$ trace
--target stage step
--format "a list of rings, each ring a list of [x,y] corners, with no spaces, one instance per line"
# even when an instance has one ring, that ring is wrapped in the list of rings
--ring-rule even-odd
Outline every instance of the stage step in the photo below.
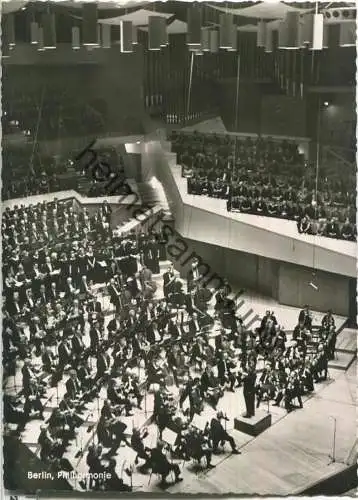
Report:
[[[348,369],[355,359],[356,357],[356,353],[342,352],[336,352],[334,360],[329,361],[328,367],[331,369],[335,369],[345,371]]]
[[[336,352],[348,353],[353,354],[356,352],[357,346],[357,330],[348,328],[344,328],[337,336],[336,348]]]
[[[173,165],[177,165],[177,153],[171,152],[166,152],[165,155],[167,158],[170,166]]]
[[[162,146],[165,152],[172,152],[172,145],[171,141],[162,141]]]

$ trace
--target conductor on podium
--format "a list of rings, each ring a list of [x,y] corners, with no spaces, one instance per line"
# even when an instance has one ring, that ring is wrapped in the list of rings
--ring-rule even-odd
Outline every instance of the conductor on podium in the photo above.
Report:
[[[254,366],[250,365],[249,364],[248,371],[243,373],[243,393],[245,401],[246,408],[246,412],[244,415],[245,418],[252,418],[255,414],[255,390],[256,374]]]

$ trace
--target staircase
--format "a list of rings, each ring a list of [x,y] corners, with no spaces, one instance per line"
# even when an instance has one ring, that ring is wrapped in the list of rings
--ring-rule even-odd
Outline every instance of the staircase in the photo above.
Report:
[[[168,221],[173,219],[172,214],[162,185],[154,176],[152,179],[146,182],[138,182],[137,185],[138,192],[142,202],[142,205],[146,207],[151,208],[155,206],[159,206],[163,211],[165,215],[164,220]]]
[[[357,340],[357,330],[349,328],[344,328],[337,336],[336,346],[335,359],[329,362],[329,368],[345,371],[347,370],[356,358]]]
[[[323,171],[326,176],[336,175],[341,176],[342,172],[346,175],[355,175],[355,160],[351,161],[346,158],[353,155],[353,153],[350,154],[346,153],[346,157],[332,147],[327,145],[322,147],[322,165]]]
[[[91,185],[91,181],[90,176],[82,173],[77,170],[75,174],[76,181],[77,187],[77,191],[82,195],[86,196],[88,193],[90,189]]]

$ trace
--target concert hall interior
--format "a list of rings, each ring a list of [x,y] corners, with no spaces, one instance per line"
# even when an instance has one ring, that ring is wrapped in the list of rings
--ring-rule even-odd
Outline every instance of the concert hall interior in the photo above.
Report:
[[[4,485],[7,490],[23,493],[48,492],[79,496],[109,492],[219,495],[351,495],[356,485],[356,340],[357,336],[356,277],[356,114],[355,110],[356,6],[349,2],[214,2],[115,0],[106,2],[2,0],[2,297]]]

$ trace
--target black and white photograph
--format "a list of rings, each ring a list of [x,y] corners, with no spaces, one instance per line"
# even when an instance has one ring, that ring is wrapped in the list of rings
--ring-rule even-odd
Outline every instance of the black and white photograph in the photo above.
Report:
[[[4,498],[78,498],[169,496],[355,496],[357,485],[356,378],[357,374],[356,75],[356,3],[264,0],[239,2],[103,0],[1,0],[2,159],[2,448]]]

